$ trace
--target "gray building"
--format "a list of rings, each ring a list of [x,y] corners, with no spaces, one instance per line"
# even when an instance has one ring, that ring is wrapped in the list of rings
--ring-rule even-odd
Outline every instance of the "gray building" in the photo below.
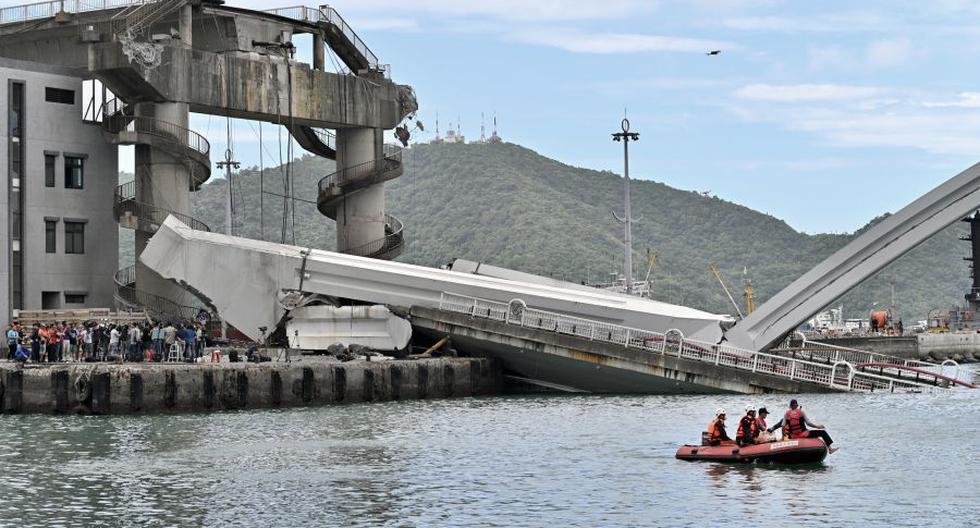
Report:
[[[114,192],[118,184],[118,148],[104,140],[99,125],[83,123],[83,80],[66,68],[0,58],[0,102],[7,107],[1,118],[0,139],[6,147],[0,153],[0,164],[6,173],[0,192],[0,247],[4,253],[0,261],[0,324],[6,325],[16,310],[100,307],[113,307],[114,275],[118,265],[118,230],[112,211]]]

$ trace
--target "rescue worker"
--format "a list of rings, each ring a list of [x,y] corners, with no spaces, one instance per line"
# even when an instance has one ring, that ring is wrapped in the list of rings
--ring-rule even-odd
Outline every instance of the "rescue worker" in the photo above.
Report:
[[[765,443],[775,440],[772,434],[768,432],[768,427],[766,421],[766,419],[769,413],[765,407],[758,408],[758,411],[756,421],[756,427],[757,435],[755,439],[755,443]]]
[[[781,427],[783,432],[783,440],[788,440],[796,438],[821,438],[827,446],[829,453],[837,452],[837,448],[831,447],[833,441],[829,434],[824,430],[824,426],[810,422],[796,399],[792,399],[789,404],[789,408],[781,420],[767,430],[771,432]]]
[[[707,431],[707,443],[712,446],[723,445],[729,445],[734,444],[734,441],[728,437],[725,427],[726,411],[722,408],[718,408],[715,413],[715,418],[709,424]]]
[[[754,444],[758,431],[756,427],[756,407],[750,404],[745,406],[745,414],[740,420],[736,436],[736,441],[739,446],[744,446]]]

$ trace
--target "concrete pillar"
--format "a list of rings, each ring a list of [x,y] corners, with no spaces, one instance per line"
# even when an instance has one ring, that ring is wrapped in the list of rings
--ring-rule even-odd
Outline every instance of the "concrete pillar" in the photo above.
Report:
[[[188,158],[180,152],[172,152],[150,145],[137,145],[135,149],[136,183],[136,199],[140,202],[187,215],[191,214],[190,193],[191,178]],[[135,247],[137,259],[136,286],[139,290],[166,298],[182,305],[194,305],[193,296],[177,285],[163,278],[139,262],[138,258],[152,234],[137,230],[135,236]],[[175,124],[186,130],[189,116],[188,107],[186,103],[141,103],[136,106],[136,116]]]
[[[193,26],[192,21],[193,20],[192,16],[193,6],[189,4],[184,6],[180,9],[179,26],[179,32],[182,44],[187,47],[192,47]]]
[[[324,39],[322,33],[318,32],[313,34],[313,66],[316,71],[324,71],[325,65],[325,48]]]
[[[337,208],[337,250],[342,252],[350,248],[356,248],[384,237],[384,217],[385,203],[383,183],[379,183],[349,195]],[[338,170],[374,161],[380,157],[380,146],[383,138],[381,130],[366,128],[337,129],[336,139],[337,143],[337,166]]]

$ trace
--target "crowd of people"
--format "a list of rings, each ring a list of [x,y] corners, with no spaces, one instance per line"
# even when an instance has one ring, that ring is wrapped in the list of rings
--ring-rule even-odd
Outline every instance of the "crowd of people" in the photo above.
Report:
[[[53,322],[26,326],[16,323],[9,325],[6,331],[7,359],[27,363],[83,362],[102,361],[153,361],[197,359],[202,356],[207,338],[204,326],[200,323],[186,322],[174,324],[170,322],[118,324],[93,322],[81,323]]]
[[[705,444],[714,446],[731,444],[743,447],[749,445],[777,441],[774,431],[781,430],[783,440],[798,438],[821,438],[828,447],[830,453],[836,452],[836,448],[830,447],[834,442],[823,426],[811,422],[795,398],[789,401],[789,407],[781,420],[772,426],[768,426],[766,420],[769,413],[764,406],[758,409],[753,405],[746,405],[744,416],[740,419],[735,439],[729,438],[726,428],[726,411],[720,408],[716,410],[715,416],[711,421],[705,434]]]

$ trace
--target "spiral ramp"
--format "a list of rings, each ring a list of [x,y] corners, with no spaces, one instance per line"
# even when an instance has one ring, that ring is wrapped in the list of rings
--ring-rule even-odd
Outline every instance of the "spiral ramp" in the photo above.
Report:
[[[337,219],[338,207],[353,195],[370,187],[400,177],[404,171],[402,160],[403,148],[394,145],[384,144],[381,157],[374,160],[342,168],[319,180],[317,206],[320,213],[333,220]],[[357,256],[390,260],[400,256],[404,248],[403,223],[394,215],[384,214],[384,236],[352,247],[337,248],[340,252]],[[309,152],[328,159],[337,160],[337,149],[336,136],[328,130],[304,126],[290,127],[290,132],[300,145]]]
[[[136,116],[133,107],[114,99],[105,104],[102,114],[101,129],[106,140],[115,145],[146,145],[162,150],[175,158],[185,161],[190,175],[191,191],[195,191],[210,178],[211,172],[209,155],[210,145],[204,137],[184,127],[152,117]],[[115,190],[113,204],[113,213],[122,227],[151,235],[156,232],[168,216],[173,215],[187,225],[197,230],[210,231],[210,227],[201,221],[178,211],[139,199],[135,180],[118,186]],[[150,315],[156,318],[194,319],[203,305],[193,306],[149,292],[138,289],[136,285],[136,265],[121,269],[114,274],[116,290],[113,298],[120,308],[144,310]]]

